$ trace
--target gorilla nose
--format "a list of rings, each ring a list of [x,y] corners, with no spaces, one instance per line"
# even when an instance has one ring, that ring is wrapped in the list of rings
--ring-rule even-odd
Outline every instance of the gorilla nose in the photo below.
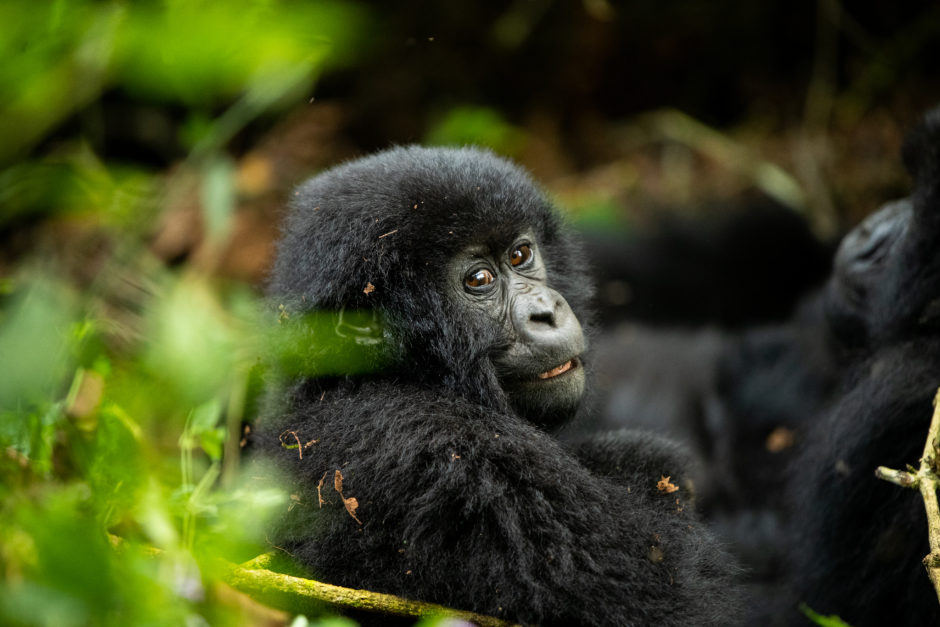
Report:
[[[523,341],[529,344],[546,347],[579,343],[575,339],[581,337],[581,330],[579,322],[566,301],[560,294],[544,286],[542,289],[517,297],[513,313],[513,321],[517,331]]]
[[[552,301],[544,296],[539,296],[532,305],[529,315],[529,323],[544,324],[552,327],[556,327],[556,312],[560,304],[556,301]]]

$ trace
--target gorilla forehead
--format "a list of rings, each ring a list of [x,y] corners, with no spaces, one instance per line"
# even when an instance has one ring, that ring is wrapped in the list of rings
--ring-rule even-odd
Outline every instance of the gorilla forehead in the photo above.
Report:
[[[393,149],[337,168],[314,180],[303,190],[308,202],[315,199],[322,219],[332,219],[348,224],[357,222],[379,236],[397,229],[392,235],[401,233],[420,246],[423,240],[438,246],[440,241],[452,241],[458,248],[472,242],[486,241],[508,236],[507,231],[524,224],[538,228],[546,217],[546,201],[525,173],[511,163],[478,149],[437,149],[412,146]],[[361,233],[354,233],[355,239],[361,239]]]
[[[471,148],[448,149],[411,146],[396,148],[330,169],[299,187],[293,197],[273,275],[272,290],[276,295],[303,292],[304,302],[312,306],[337,306],[365,302],[360,294],[367,281],[375,286],[374,302],[383,300],[381,282],[417,280],[440,275],[440,264],[472,243],[482,243],[496,249],[507,247],[522,229],[530,228],[543,246],[555,239],[560,221],[539,189],[521,169],[487,151]]]

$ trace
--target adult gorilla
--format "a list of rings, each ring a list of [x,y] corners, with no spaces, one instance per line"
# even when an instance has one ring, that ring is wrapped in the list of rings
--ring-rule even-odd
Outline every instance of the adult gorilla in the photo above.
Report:
[[[683,485],[686,455],[672,442],[636,432],[619,432],[564,446],[551,433],[579,411],[588,360],[579,318],[585,321],[590,290],[579,248],[551,206],[523,172],[505,161],[475,149],[398,148],[338,167],[309,181],[297,191],[278,251],[270,292],[288,328],[300,329],[304,342],[298,364],[305,369],[271,392],[271,406],[256,428],[253,444],[282,471],[296,497],[272,537],[316,576],[332,583],[377,590],[540,625],[707,625],[734,622],[737,610],[729,562],[696,518]]]
[[[824,613],[837,613],[852,625],[940,625],[940,608],[920,560],[929,552],[923,504],[916,490],[905,490],[875,478],[874,469],[880,465],[902,468],[920,458],[932,410],[931,401],[940,382],[940,123],[940,109],[935,109],[909,137],[904,149],[904,161],[916,184],[911,197],[888,205],[856,228],[841,244],[825,296],[830,327],[851,359],[842,377],[844,390],[835,404],[813,426],[792,478],[795,535],[789,552],[798,558],[790,578],[795,598]]]

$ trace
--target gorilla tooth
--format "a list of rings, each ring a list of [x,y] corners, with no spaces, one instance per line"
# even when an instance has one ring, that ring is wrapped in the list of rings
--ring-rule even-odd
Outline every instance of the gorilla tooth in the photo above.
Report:
[[[545,379],[552,378],[561,374],[571,369],[574,361],[570,360],[555,368],[543,373],[538,374],[538,379]]]

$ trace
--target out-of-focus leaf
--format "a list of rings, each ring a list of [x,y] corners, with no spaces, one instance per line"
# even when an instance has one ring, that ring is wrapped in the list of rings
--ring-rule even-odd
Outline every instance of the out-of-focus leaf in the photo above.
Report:
[[[72,300],[61,286],[45,281],[38,281],[20,295],[9,309],[1,314],[0,321],[0,409],[12,410],[25,408],[34,402],[57,398],[58,394],[65,392],[65,381],[69,373],[69,332],[72,319]]]
[[[294,375],[358,374],[380,369],[387,354],[382,322],[374,312],[345,310],[340,312],[318,311],[291,316],[283,312],[278,326],[263,327],[258,351],[282,371]]]
[[[120,22],[121,9],[115,3],[93,3],[81,0],[66,2],[30,2],[26,0],[11,0],[0,4],[0,56],[4,61],[0,66],[0,165],[21,153],[66,116],[89,102],[99,94],[105,82],[111,58],[112,42]]]
[[[205,170],[202,189],[202,202],[208,240],[217,245],[224,243],[231,229],[231,220],[235,205],[234,167],[230,158],[221,157],[211,161]]]
[[[625,227],[622,208],[612,199],[606,197],[582,198],[580,203],[570,208],[570,213],[574,223],[581,229],[587,231],[593,230],[602,232],[619,231],[624,231]]]
[[[228,319],[209,285],[201,279],[184,279],[171,287],[170,291],[154,303],[150,315],[152,333],[148,354],[148,363],[155,375],[169,385],[172,392],[193,403],[202,403],[218,394],[234,369],[235,345]]]
[[[99,413],[94,452],[88,473],[88,478],[101,518],[104,528],[109,528],[132,514],[141,492],[146,487],[147,465],[140,439],[142,435],[139,426],[118,406],[109,403]]]
[[[836,615],[832,615],[826,616],[818,613],[805,604],[800,604],[799,609],[812,622],[823,627],[852,627]]]
[[[48,475],[52,469],[52,457],[57,425],[65,418],[62,405],[57,402],[34,407],[31,411],[0,411],[0,446],[16,451],[29,465],[30,470],[40,476]]]
[[[124,227],[146,224],[140,211],[146,207],[145,201],[153,196],[154,189],[153,178],[137,169],[117,167],[107,168],[87,151],[80,151],[66,158],[27,161],[14,165],[0,172],[0,223],[39,214],[52,214],[93,213],[102,217],[105,222]]]
[[[456,108],[447,113],[430,131],[426,138],[427,143],[435,145],[475,145],[488,147],[500,153],[511,156],[519,153],[525,142],[525,132],[506,121],[497,110],[484,107],[465,106]]]
[[[120,32],[116,46],[116,78],[133,92],[144,97],[180,101],[198,108],[210,107],[257,84],[264,85],[270,78],[300,69],[307,84],[332,50],[339,56],[350,54],[349,48],[362,21],[362,13],[353,5],[330,2],[264,2],[256,0],[237,0],[226,4],[203,1],[137,5]]]

